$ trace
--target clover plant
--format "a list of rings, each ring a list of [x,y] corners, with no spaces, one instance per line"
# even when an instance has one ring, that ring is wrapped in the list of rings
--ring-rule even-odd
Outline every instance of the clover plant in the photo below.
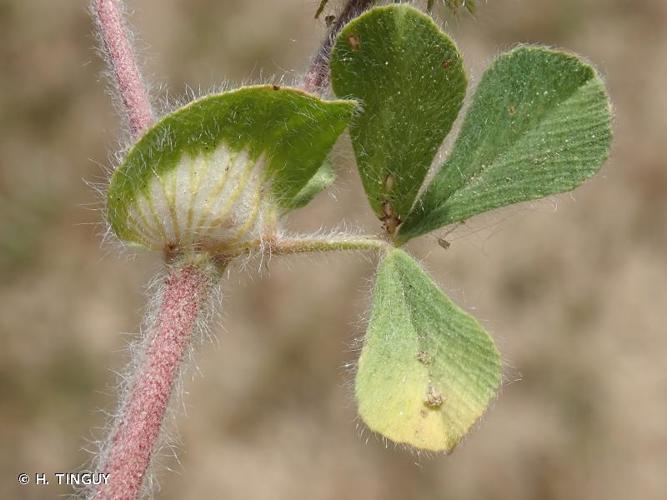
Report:
[[[247,255],[366,249],[377,253],[378,265],[368,326],[358,362],[354,391],[360,415],[368,428],[391,441],[422,450],[451,452],[490,405],[502,381],[501,358],[493,341],[476,319],[452,302],[402,246],[410,240],[493,209],[571,190],[596,173],[608,154],[611,138],[611,110],[603,82],[593,68],[573,54],[538,46],[520,46],[497,57],[480,79],[448,158],[434,166],[436,154],[460,114],[468,84],[460,51],[429,15],[406,3],[372,7],[373,2],[348,2],[346,18],[339,18],[301,86],[256,85],[202,97],[155,120],[124,33],[116,2],[97,0],[93,6],[135,141],[113,173],[108,189],[107,214],[112,232],[129,245],[164,252],[167,268],[162,291],[117,415],[97,466],[112,474],[111,483],[93,493],[98,498],[136,498],[145,488],[145,475],[154,453],[164,413],[190,339],[199,322],[207,318],[207,298],[226,267]],[[334,180],[335,167],[327,158],[338,137],[348,130],[370,209],[378,216],[378,235],[292,235],[284,228],[285,215],[304,206]],[[473,8],[475,3],[456,1],[449,6]],[[328,81],[336,98],[327,96]]]

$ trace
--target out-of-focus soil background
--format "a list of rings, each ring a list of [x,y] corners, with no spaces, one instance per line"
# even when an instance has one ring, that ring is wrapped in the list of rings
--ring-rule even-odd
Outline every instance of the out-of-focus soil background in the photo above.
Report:
[[[667,96],[667,3],[663,0],[492,0],[479,6],[477,18],[442,16],[461,47],[473,85],[493,56],[519,42],[541,42],[582,53],[604,73],[616,110],[613,154],[599,175],[575,193],[477,218],[448,236],[453,245],[445,252],[430,236],[411,246],[448,294],[483,320],[504,353],[506,382],[497,400],[476,429],[450,458],[422,456],[392,447],[358,428],[347,365],[355,360],[354,339],[361,335],[374,263],[358,255],[275,258],[262,276],[233,271],[223,286],[223,319],[213,327],[214,340],[199,346],[184,385],[185,394],[170,428],[178,427],[178,462],[165,451],[158,499],[259,499],[588,500],[663,499],[667,490]],[[86,182],[103,183],[123,136],[107,90],[84,1],[0,0],[0,498],[42,499],[68,493],[68,488],[17,486],[17,473],[73,471],[85,464],[109,412],[114,408],[116,375],[128,359],[125,349],[142,319],[145,284],[160,267],[158,255],[121,253],[103,241],[102,200]],[[280,77],[297,79],[324,33],[323,23],[313,21],[316,0],[138,0],[129,2],[145,67],[157,101],[184,94],[186,89]],[[345,224],[376,231],[350,158],[349,146],[344,140],[336,154],[340,177],[335,189],[289,219],[291,229],[306,230]]]

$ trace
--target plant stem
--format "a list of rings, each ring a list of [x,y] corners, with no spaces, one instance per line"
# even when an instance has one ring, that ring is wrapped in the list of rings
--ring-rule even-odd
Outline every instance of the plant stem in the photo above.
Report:
[[[389,242],[372,236],[360,236],[343,234],[334,236],[302,236],[298,235],[293,237],[275,236],[261,240],[255,240],[231,247],[223,248],[209,249],[213,254],[222,256],[222,262],[227,262],[232,259],[259,249],[270,254],[284,255],[298,253],[354,250],[380,250],[388,248]]]
[[[287,238],[278,239],[271,247],[271,251],[276,254],[286,254],[331,251],[358,250],[381,250],[387,248],[388,242],[372,237],[359,237],[341,236],[343,237],[319,238],[309,238],[305,237]]]
[[[118,0],[93,0],[92,7],[107,58],[114,76],[115,84],[125,110],[130,128],[133,137],[138,137],[155,121],[148,93],[137,64],[135,53],[124,25],[121,8]]]
[[[316,55],[312,61],[309,69],[304,77],[303,87],[306,91],[314,93],[322,93],[328,85],[329,77],[329,65],[330,53],[336,36],[345,24],[372,6],[376,0],[348,0],[345,6],[331,27],[325,39],[322,43]]]
[[[167,407],[180,371],[181,363],[190,344],[190,340],[211,285],[211,280],[202,267],[190,264],[182,267],[175,266],[165,279],[164,289],[156,319],[147,339],[136,373],[131,374],[131,385],[122,405],[120,414],[112,432],[109,448],[99,470],[110,474],[109,482],[92,495],[96,499],[124,499],[129,500],[138,498],[159,437]]]

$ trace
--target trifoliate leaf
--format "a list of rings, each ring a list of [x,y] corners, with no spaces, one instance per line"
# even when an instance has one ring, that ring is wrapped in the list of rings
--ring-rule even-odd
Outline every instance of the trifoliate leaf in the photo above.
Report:
[[[405,241],[443,226],[495,208],[571,190],[596,173],[607,156],[611,140],[611,109],[603,83],[592,67],[573,55],[540,47],[520,47],[499,57],[486,72],[482,78],[451,154],[399,230],[397,240]]]
[[[199,99],[163,118],[134,145],[113,175],[108,196],[108,217],[112,228],[119,238],[154,249],[194,246],[220,250],[241,240],[261,237],[263,228],[274,223],[280,213],[305,204],[315,188],[323,186],[322,179],[315,179],[315,185],[307,187],[322,165],[337,138],[351,119],[356,104],[350,101],[325,101],[298,90],[273,86],[259,86],[244,88]]]
[[[457,445],[488,406],[495,395],[501,380],[500,357],[491,338],[474,318],[463,311],[448,299],[412,258],[400,249],[395,249],[385,256],[379,267],[373,294],[371,316],[359,361],[355,391],[361,417],[368,427],[392,441],[427,450],[449,452]]]
[[[349,128],[361,178],[372,208],[385,223],[390,233],[400,221],[405,219],[436,153],[444,138],[450,130],[462,104],[466,86],[466,80],[457,48],[427,15],[405,4],[373,8],[347,25],[338,36],[331,58],[332,87],[337,96],[352,97],[362,102],[362,112]]]

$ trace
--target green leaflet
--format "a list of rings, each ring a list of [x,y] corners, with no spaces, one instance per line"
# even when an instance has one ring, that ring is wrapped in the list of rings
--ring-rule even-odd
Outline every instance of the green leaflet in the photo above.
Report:
[[[314,189],[324,186],[320,178],[306,188],[321,167],[338,136],[346,127],[354,112],[355,103],[351,101],[325,101],[299,90],[274,86],[255,86],[206,97],[195,101],[163,118],[134,145],[112,177],[108,198],[108,217],[112,228],[119,238],[157,249],[170,245],[217,244],[221,241],[231,242],[257,235],[262,225],[272,222],[261,218],[269,212],[281,213],[302,205],[314,195]]]
[[[407,216],[436,152],[452,125],[462,105],[466,84],[460,56],[455,45],[428,16],[405,4],[374,8],[348,24],[339,34],[332,53],[331,62],[332,87],[336,95],[353,97],[362,101],[362,111],[349,128],[362,181],[372,208],[381,219],[395,218],[394,226]]]
[[[315,196],[328,187],[335,181],[336,177],[335,173],[331,165],[328,161],[325,161],[318,171],[311,178],[308,182],[293,199],[291,205],[294,208],[300,208],[308,204]]]
[[[452,451],[492,401],[501,382],[501,368],[499,355],[492,340],[475,319],[452,303],[409,255],[399,249],[393,249],[385,257],[378,269],[369,324],[359,362],[355,391],[361,417],[369,428],[393,441],[432,451]]]
[[[396,241],[402,242],[449,224],[495,208],[571,190],[596,173],[607,156],[611,140],[611,109],[603,83],[592,68],[573,55],[540,47],[520,47],[499,57],[485,73],[480,83],[451,154],[399,230]]]

